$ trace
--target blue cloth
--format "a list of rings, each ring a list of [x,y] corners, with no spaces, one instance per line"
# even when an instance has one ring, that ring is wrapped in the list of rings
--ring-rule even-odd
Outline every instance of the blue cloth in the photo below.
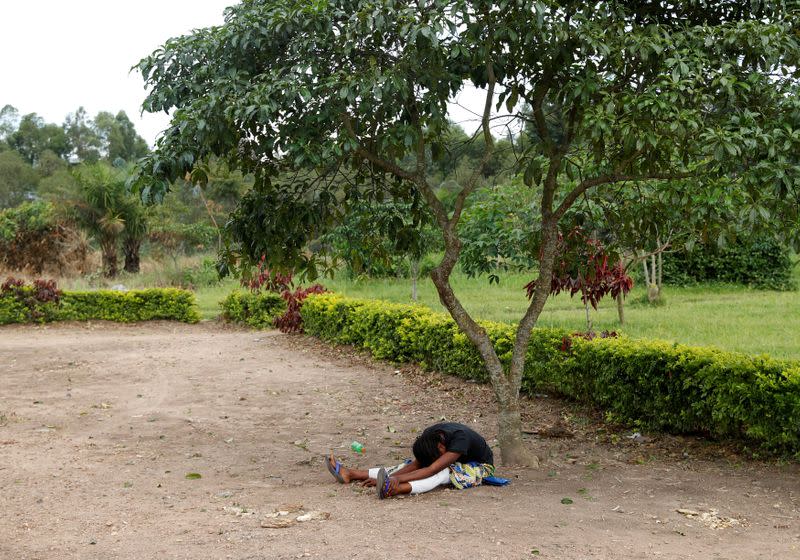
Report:
[[[487,485],[496,486],[505,486],[511,483],[510,479],[503,478],[499,477],[492,476],[488,477],[484,477],[482,482]]]

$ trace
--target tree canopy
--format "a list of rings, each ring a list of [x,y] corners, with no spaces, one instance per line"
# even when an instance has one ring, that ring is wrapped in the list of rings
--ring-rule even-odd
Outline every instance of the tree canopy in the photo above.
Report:
[[[393,198],[409,204],[410,212],[430,212],[443,237],[444,259],[431,273],[442,302],[482,355],[500,403],[500,443],[506,461],[522,457],[518,395],[529,335],[548,297],[550,282],[538,282],[529,308],[520,321],[511,359],[501,362],[484,331],[462,307],[448,280],[462,252],[458,224],[482,175],[499,149],[494,132],[522,130],[506,147],[525,185],[539,190],[539,217],[529,231],[541,278],[552,276],[559,228],[578,200],[621,192],[611,203],[620,205],[646,181],[665,193],[688,182],[699,193],[712,184],[735,190],[761,215],[795,227],[799,216],[796,150],[800,148],[798,2],[625,0],[588,3],[575,0],[246,0],[227,10],[224,24],[169,41],[137,65],[151,91],[143,104],[146,111],[172,111],[173,119],[154,152],[144,161],[138,185],[145,199],[158,200],[174,181],[212,154],[255,176],[257,182],[230,220],[231,262],[254,262],[265,254],[272,265],[317,272],[318,258],[306,251],[306,242],[322,233],[360,200]],[[474,169],[447,205],[428,180],[431,163],[442,160],[451,130],[447,101],[472,85],[485,97],[478,130],[471,141],[482,143]],[[272,180],[294,172],[292,182]]]

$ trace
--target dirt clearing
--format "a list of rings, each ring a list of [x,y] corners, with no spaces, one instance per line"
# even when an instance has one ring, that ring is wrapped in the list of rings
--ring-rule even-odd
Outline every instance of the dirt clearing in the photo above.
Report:
[[[577,558],[800,558],[800,473],[797,465],[756,464],[686,439],[608,433],[565,404],[543,396],[525,404],[529,444],[543,460],[539,470],[498,467],[498,475],[514,479],[509,488],[441,489],[421,496],[379,501],[373,490],[335,484],[320,457],[331,448],[358,467],[395,463],[407,456],[416,431],[442,418],[471,424],[494,444],[496,424],[488,388],[376,363],[303,337],[228,329],[215,324],[185,325],[158,323],[129,326],[95,323],[0,329],[0,559],[124,558],[193,559],[319,558],[390,559],[458,557],[480,559]],[[366,444],[366,455],[356,457],[348,448],[353,439]]]

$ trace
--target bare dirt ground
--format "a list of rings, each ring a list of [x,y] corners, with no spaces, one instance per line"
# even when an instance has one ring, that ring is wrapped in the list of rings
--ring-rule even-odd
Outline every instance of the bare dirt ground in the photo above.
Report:
[[[356,466],[395,464],[406,455],[417,430],[442,418],[473,424],[492,443],[497,431],[488,388],[369,360],[346,349],[333,349],[309,338],[229,329],[212,323],[193,326],[164,323],[125,326],[95,323],[0,328],[0,558],[4,560],[81,558],[236,559],[270,558],[385,559],[458,557],[478,559],[577,558],[800,558],[800,470],[796,464],[766,464],[745,460],[725,448],[690,439],[648,435],[630,440],[630,432],[613,433],[572,405],[543,396],[524,404],[529,444],[543,460],[540,469],[498,468],[498,475],[514,479],[509,488],[440,489],[422,496],[378,501],[373,489],[335,484],[320,456],[332,448]],[[261,525],[294,519],[300,512],[269,518],[274,511],[295,509],[330,513],[329,519],[295,523],[285,528],[265,528]],[[362,458],[348,451],[351,440],[363,441],[368,452]]]

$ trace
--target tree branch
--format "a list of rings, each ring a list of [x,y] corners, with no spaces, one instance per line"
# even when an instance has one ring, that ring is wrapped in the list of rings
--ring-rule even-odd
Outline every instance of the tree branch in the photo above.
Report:
[[[382,169],[394,175],[399,178],[410,181],[418,188],[430,207],[439,225],[443,230],[447,228],[448,224],[447,211],[441,201],[435,194],[426,181],[424,175],[421,176],[403,169],[398,165],[378,156],[365,148],[360,141],[355,131],[351,117],[345,113],[342,117],[345,128],[351,136],[357,143],[356,153]]]
[[[372,163],[392,174],[400,178],[410,180],[414,180],[417,175],[403,169],[398,165],[392,162],[386,160],[367,150],[360,141],[358,136],[355,131],[351,117],[345,113],[342,118],[345,128],[356,142],[357,146],[356,153],[360,155]]]
[[[560,219],[578,198],[589,189],[596,186],[626,181],[630,181],[635,182],[649,180],[672,180],[688,178],[697,176],[698,172],[672,173],[653,173],[642,175],[629,175],[616,172],[609,174],[587,179],[578,184],[564,199],[554,214],[556,219]]]
[[[478,166],[473,172],[463,188],[458,194],[454,204],[454,210],[450,223],[454,226],[458,224],[467,198],[476,188],[478,179],[489,162],[494,151],[495,144],[491,133],[490,124],[493,100],[496,83],[496,76],[493,67],[493,62],[491,58],[487,56],[486,66],[488,79],[486,96],[481,126],[484,137],[485,147],[484,153]]]

